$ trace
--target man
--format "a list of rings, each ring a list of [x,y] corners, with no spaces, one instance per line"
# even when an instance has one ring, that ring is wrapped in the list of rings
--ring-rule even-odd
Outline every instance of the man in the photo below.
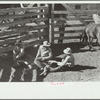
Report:
[[[51,64],[56,63],[57,65],[57,67],[55,68],[51,68],[50,72],[51,71],[56,71],[62,68],[63,67],[72,67],[70,68],[74,67],[75,61],[74,56],[73,56],[71,48],[67,47],[69,48],[67,48],[64,50],[63,51],[65,55],[61,62],[55,61],[49,61]]]
[[[15,71],[21,67],[25,68],[23,69],[23,73],[21,77],[21,81],[24,81],[24,76],[26,72],[26,70],[28,70],[32,69],[32,67],[27,61],[27,56],[25,54],[25,48],[24,44],[21,40],[17,40],[15,44],[15,47],[13,51],[13,58],[14,64],[12,68],[11,69],[11,73],[10,77],[9,82],[11,82],[14,76]]]
[[[43,43],[39,48],[35,59],[34,62],[40,69],[40,70],[44,70],[43,71],[40,75],[46,75],[47,74],[47,70],[49,66],[48,61],[51,59],[52,55],[52,50],[50,48],[50,43],[47,42],[49,41],[44,41]]]

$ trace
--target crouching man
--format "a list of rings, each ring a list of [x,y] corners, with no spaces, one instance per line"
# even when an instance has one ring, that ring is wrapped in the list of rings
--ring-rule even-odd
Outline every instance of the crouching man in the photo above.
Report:
[[[15,75],[14,75],[17,70],[18,69],[19,69],[23,68],[23,72],[21,76],[21,79],[19,80],[24,81],[24,75],[25,75],[27,70],[29,70],[33,69],[32,66],[33,65],[30,65],[27,61],[27,55],[25,53],[25,46],[23,42],[19,39],[20,40],[17,40],[15,44],[15,48],[13,50],[13,58],[14,64],[11,69],[11,72],[9,80],[10,83],[13,79]]]
[[[57,65],[58,66],[54,68],[50,68],[50,71],[56,71],[62,68],[63,67],[74,67],[75,61],[74,56],[73,56],[71,48],[67,47],[69,48],[67,48],[64,50],[63,51],[65,55],[64,58],[63,57],[61,62],[50,60],[52,61],[49,61],[51,64],[56,63]]]
[[[48,61],[52,58],[52,51],[50,47],[50,43],[48,41],[44,41],[43,43],[39,48],[35,59],[34,62],[40,69],[42,71],[43,69],[43,72],[39,75],[46,75],[47,74],[47,70],[49,67]]]

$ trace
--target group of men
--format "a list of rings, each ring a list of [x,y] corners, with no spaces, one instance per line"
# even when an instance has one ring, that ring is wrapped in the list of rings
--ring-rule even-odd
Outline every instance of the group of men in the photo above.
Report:
[[[68,47],[65,49],[63,51],[65,55],[62,59],[61,62],[54,60],[52,60],[52,55],[53,57],[52,52],[52,51],[50,47],[50,43],[47,42],[49,41],[44,41],[42,45],[39,47],[37,55],[34,61],[35,64],[42,70],[44,71],[39,75],[46,75],[49,68],[49,71],[51,66],[53,63],[56,63],[57,65],[55,69],[58,70],[59,70],[63,67],[67,66],[68,67],[74,67],[74,61],[75,63],[74,59],[74,55],[73,57],[71,48]]]
[[[50,47],[51,45],[48,41],[44,41],[42,45],[40,45],[38,50],[37,53],[37,54],[32,64],[29,64],[28,60],[27,62],[27,57],[25,51],[25,47],[24,42],[20,41],[22,40],[17,40],[15,44],[15,47],[13,51],[13,58],[14,64],[11,69],[11,74],[9,80],[10,83],[13,80],[15,72],[17,72],[15,71],[21,67],[24,67],[23,72],[23,74],[21,76],[21,81],[24,81],[24,77],[26,73],[27,69],[28,70],[34,69],[34,66],[35,64],[41,73],[40,72],[40,76],[46,76],[48,72],[49,70],[50,72],[50,66],[51,68],[52,64],[56,63],[57,66],[56,67],[55,71],[59,70],[63,67],[74,67],[74,56],[73,56],[71,48],[68,47],[65,49],[63,51],[65,55],[61,62],[53,60],[52,59],[53,55],[52,51]],[[34,75],[32,78],[33,81],[34,77]]]

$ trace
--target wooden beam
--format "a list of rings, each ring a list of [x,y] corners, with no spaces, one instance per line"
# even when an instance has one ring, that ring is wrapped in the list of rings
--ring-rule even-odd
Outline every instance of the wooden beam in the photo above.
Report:
[[[35,31],[39,29],[43,29],[48,26],[44,25],[40,25],[38,26],[33,26],[35,27],[29,26],[25,26],[17,28],[13,28],[12,30],[8,30],[6,31],[0,32],[0,35],[1,37],[5,35],[5,36],[8,35],[13,35],[11,34],[15,35],[13,34],[17,35],[16,34],[18,35],[23,32]]]
[[[51,23],[50,28],[51,28],[50,35],[50,39],[49,39],[51,43],[54,43],[54,38],[53,40],[54,35],[53,31],[54,33],[54,27],[51,25],[55,22],[52,20],[54,18],[54,14],[51,13],[51,19],[50,23],[51,21],[50,25]],[[51,11],[54,11],[55,7],[55,4],[52,4],[51,7]]]
[[[18,11],[27,11],[32,12],[33,11],[45,9],[49,9],[47,7],[43,6],[42,7],[38,7],[28,8],[29,7],[21,8],[10,8],[4,9],[0,9],[0,14],[6,13],[10,13]]]
[[[43,32],[40,32],[36,31],[38,32],[33,32],[33,30],[28,32],[26,33],[28,34],[21,34],[20,36],[23,35],[28,35],[34,37],[32,36],[37,36],[38,37],[43,35],[47,35],[46,34],[43,30]],[[19,36],[19,35],[18,33],[14,34],[10,34],[10,31],[9,34],[5,35],[5,34],[1,36],[0,35],[0,40],[4,40],[10,38]],[[25,32],[26,32],[26,31],[25,30]]]
[[[69,28],[69,26],[64,29],[67,30],[76,30],[74,29],[79,30],[85,29],[83,28],[86,27],[82,25],[82,26],[77,27],[77,25],[72,25],[71,27],[71,24]],[[55,24],[51,26],[55,27],[53,28],[58,28],[62,26],[59,24]]]
[[[66,37],[54,37],[53,39],[57,40],[60,39],[80,39],[80,36],[68,36]]]
[[[38,25],[40,26],[36,26],[32,27],[33,26],[29,27],[31,26],[26,26],[18,28],[15,28],[9,31],[4,31],[0,33],[0,35],[1,37],[5,35],[5,36],[8,35],[19,35],[20,33],[32,31],[38,30],[37,31],[40,29],[43,29],[47,27],[46,25]],[[34,31],[34,33],[35,33],[35,32]]]
[[[30,18],[28,19],[29,18],[25,19],[15,21],[8,23],[2,23],[1,22],[0,27],[5,27],[17,25],[23,24],[30,23],[34,22],[39,23],[39,22],[47,20],[47,18]]]
[[[54,31],[54,34],[74,34],[72,33],[77,34],[83,33],[81,32],[84,30],[72,30],[70,31]]]
[[[37,38],[41,36],[45,36],[47,34],[43,32],[39,33],[41,32],[36,32],[30,35],[29,33],[29,35],[25,35],[13,37],[10,37],[6,39],[4,39],[0,41],[0,45],[8,44],[12,43],[16,43],[14,42],[18,39],[24,40],[22,41],[28,40],[34,38],[32,39]]]
[[[4,35],[0,37],[0,40],[6,40],[4,39],[15,37],[19,35],[17,34],[12,34],[10,35]]]
[[[82,13],[89,14],[93,14],[98,12],[99,14],[100,10],[75,10],[76,12],[81,14]]]
[[[25,32],[32,31],[42,29],[43,29],[48,26],[45,25],[40,25],[36,26],[32,27],[34,26],[27,26],[16,28],[15,27],[14,31],[19,32],[23,32],[27,31]]]
[[[15,18],[19,19],[17,18],[29,17],[29,18],[35,15],[44,15],[48,13],[46,12],[39,12],[41,13],[35,12],[31,12],[27,13],[18,15],[0,15],[0,20],[15,19]]]
[[[59,11],[52,11],[52,14],[71,14],[73,13],[65,10],[66,11],[62,10],[61,10]]]
[[[93,14],[99,12],[100,12],[100,10],[76,10],[74,11],[78,14]],[[52,11],[52,14],[73,14],[73,13],[69,11],[63,10],[58,11],[56,10],[57,11]]]

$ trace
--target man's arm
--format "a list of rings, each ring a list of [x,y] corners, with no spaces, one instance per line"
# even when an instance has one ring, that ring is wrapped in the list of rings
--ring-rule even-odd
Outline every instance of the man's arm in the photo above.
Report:
[[[65,60],[64,60],[61,62],[56,63],[60,66],[63,66],[68,62],[69,58],[70,57],[66,57]]]
[[[50,60],[48,59],[52,58],[53,54],[52,55],[52,51],[49,47],[49,56],[42,58],[45,60]]]
[[[37,59],[42,58],[40,57],[41,53],[41,46],[40,46],[37,53],[36,58]]]

